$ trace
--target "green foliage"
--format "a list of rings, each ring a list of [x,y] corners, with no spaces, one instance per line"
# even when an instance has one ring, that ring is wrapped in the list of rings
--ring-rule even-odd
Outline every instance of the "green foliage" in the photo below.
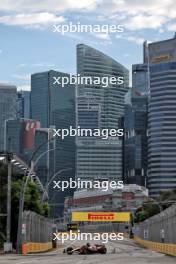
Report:
[[[19,203],[21,189],[23,180],[25,180],[25,179],[23,175],[15,174],[12,175],[11,192],[11,199],[12,197],[11,204],[12,202],[11,207],[12,208],[11,215],[11,237],[13,242],[16,242],[17,230],[18,223]],[[29,180],[26,190],[25,194],[25,198],[24,209],[27,210],[33,211],[37,213],[46,217],[49,215],[49,207],[47,203],[41,203],[40,198],[40,194],[37,186],[34,182],[30,181]],[[7,187],[7,166],[1,163],[0,164],[0,213],[6,213],[6,207]],[[6,217],[2,217],[0,223],[0,246],[2,246],[3,240],[1,233],[2,232],[4,233],[5,228],[6,224]]]
[[[42,215],[46,217],[50,216],[49,215],[49,205],[47,202],[43,203],[43,209],[42,207],[43,211]]]
[[[156,214],[160,213],[160,209],[158,205],[156,204],[148,203],[150,204],[144,204],[139,208],[137,209],[135,213],[135,217],[134,221],[137,223],[145,220],[150,217],[151,217]]]
[[[136,221],[134,222],[139,222],[143,221],[149,217],[149,213],[145,210],[142,210],[138,212],[136,216]]]
[[[160,213],[160,209],[163,210],[169,207],[175,200],[176,202],[176,189],[173,190],[161,192],[160,196],[158,200],[159,201],[151,201],[147,204],[148,203],[144,203],[141,207],[137,209],[135,213],[135,217],[134,221],[137,223],[143,221],[148,218],[159,213]]]
[[[166,191],[162,191],[160,194],[160,201],[176,201],[176,189],[174,190]]]

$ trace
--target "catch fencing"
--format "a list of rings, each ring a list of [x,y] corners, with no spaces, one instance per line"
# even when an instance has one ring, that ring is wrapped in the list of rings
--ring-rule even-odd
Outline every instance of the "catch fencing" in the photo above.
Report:
[[[130,224],[128,223],[111,223],[113,222],[107,223],[108,222],[104,223],[96,222],[92,224],[88,223],[85,224],[87,225],[81,225],[79,226],[79,230],[82,232],[90,232],[94,233],[98,232],[100,233],[117,232],[128,233],[128,232],[130,228]]]
[[[53,245],[52,243],[54,226],[52,221],[49,219],[30,211],[25,211],[23,214],[22,235],[22,254],[45,251],[51,249],[52,249]]]
[[[176,203],[165,210],[161,212],[161,213],[149,218],[138,225],[135,226],[133,231],[135,235],[136,235],[142,239],[153,241],[153,242],[170,243],[176,244]]]
[[[150,249],[160,252],[176,256],[176,203],[165,210],[158,214],[144,221],[139,224],[134,226],[133,231],[135,240],[142,245]]]
[[[119,232],[127,234],[129,234],[131,226],[131,225],[129,222],[125,223],[102,222],[98,222],[90,223],[92,222],[87,222],[85,223],[79,223],[78,226],[78,230],[79,230],[84,233],[105,233],[110,233],[115,232],[115,233]],[[57,226],[57,230],[60,232],[67,232],[67,224],[65,223],[58,223]]]

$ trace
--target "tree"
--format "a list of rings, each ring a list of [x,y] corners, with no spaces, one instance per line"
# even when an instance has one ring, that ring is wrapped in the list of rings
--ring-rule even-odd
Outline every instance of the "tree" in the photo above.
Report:
[[[12,193],[11,208],[12,208],[11,215],[11,241],[15,244],[17,236],[18,219],[19,207],[19,202],[22,184],[23,179],[24,181],[24,176],[21,174],[17,173],[13,173],[12,176],[12,186],[11,184],[12,190],[11,188]],[[24,205],[24,209],[27,210],[33,211],[37,213],[46,217],[49,215],[49,207],[47,203],[41,203],[40,198],[40,193],[38,187],[33,181],[29,181],[26,189]],[[6,213],[6,207],[7,187],[7,166],[2,163],[0,163],[0,213]],[[2,237],[1,232],[4,232],[6,225],[6,217],[3,217],[0,221],[0,243],[1,247],[4,241],[4,237]]]
[[[163,205],[163,209],[165,209],[169,207],[175,200],[176,203],[176,189],[172,189],[174,190],[164,191],[163,190],[160,194],[160,196],[159,200]]]
[[[143,203],[141,207],[136,210],[135,215],[134,221],[137,223],[145,220],[148,218],[160,213],[160,210],[163,210],[167,208],[173,204],[176,199],[176,189],[172,190],[166,191],[161,191],[160,196],[157,201],[153,200],[153,199],[151,200],[147,203]]]
[[[25,195],[24,206],[24,210],[29,210],[46,217],[49,215],[49,207],[47,203],[41,203],[39,190],[37,185],[32,181],[29,181],[26,190]],[[15,243],[17,239],[18,216],[19,210],[19,202],[21,189],[22,183],[22,179],[17,179],[19,180],[14,180],[12,183],[12,208],[13,208],[12,212],[11,237],[15,245]]]
[[[138,223],[139,222],[146,220],[146,219],[155,215],[159,213],[160,213],[160,208],[158,204],[154,203],[143,203],[143,205],[139,208],[137,209],[135,213],[135,217],[134,222]]]

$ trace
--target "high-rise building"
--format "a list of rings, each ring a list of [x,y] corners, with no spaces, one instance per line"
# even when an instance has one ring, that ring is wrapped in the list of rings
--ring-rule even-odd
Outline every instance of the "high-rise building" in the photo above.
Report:
[[[30,91],[19,91],[17,94],[17,118],[24,118],[29,119],[30,117]]]
[[[132,98],[138,98],[147,97],[149,92],[149,79],[148,68],[148,64],[146,63],[142,63],[144,64],[136,64],[132,65]]]
[[[0,151],[6,150],[6,124],[7,120],[16,118],[17,104],[17,89],[15,86],[7,84],[0,84]]]
[[[35,149],[39,148],[38,152],[36,156],[41,156],[38,161],[35,167],[35,169],[38,173],[38,175],[43,185],[47,185],[50,179],[50,175],[51,173],[54,174],[54,168],[51,166],[54,164],[55,158],[55,150],[51,151],[48,150],[53,149],[54,149],[54,139],[52,140],[48,140],[52,138],[53,132],[47,128],[37,128],[35,132],[34,145],[34,149]],[[42,154],[46,152],[47,152],[46,155],[44,155]],[[48,142],[48,143],[45,142],[49,141]]]
[[[69,74],[59,72],[51,70],[51,71],[44,72],[33,74],[31,77],[31,117],[41,122],[41,128],[49,128],[54,125],[56,129],[70,128],[70,126],[75,127],[75,86],[69,83],[63,87],[57,83],[58,84],[54,84],[54,77],[57,78],[68,77],[69,79]],[[57,175],[54,180],[67,180],[75,177],[75,137],[66,136],[64,140],[56,136],[55,152],[56,162],[55,167],[56,173],[64,169],[69,168],[71,169]],[[73,194],[68,188],[65,192],[60,192],[53,189],[52,197],[50,197],[50,201],[53,200],[50,204],[54,216],[58,216],[58,214],[62,213],[63,207],[64,197]],[[42,173],[38,172],[39,176]],[[51,178],[54,175],[50,175]]]
[[[125,99],[125,104],[124,127],[125,131],[124,144],[124,181],[131,184],[146,185],[147,173],[147,116],[148,94],[148,64],[137,64],[132,66],[132,87],[130,91],[126,94]]]
[[[40,123],[35,120],[27,119],[15,119],[13,120],[7,120],[6,123],[6,150],[14,153],[28,163],[31,157],[33,150],[34,146],[34,142],[35,130],[40,127]]]
[[[176,189],[176,38],[175,38],[149,44],[148,50],[149,58],[150,80],[150,96],[149,105],[148,132],[149,136],[148,147],[148,182],[149,194],[153,197],[157,197],[161,191],[165,190]]]
[[[104,129],[118,129],[118,120],[124,112],[124,96],[128,89],[128,80],[129,74],[127,69],[119,63],[101,52],[89,46],[80,43],[77,47],[77,75],[86,77],[88,76],[92,78],[97,77],[101,78],[106,77],[116,77],[123,76],[125,82],[121,85],[113,84],[109,83],[107,87],[104,87],[103,84],[94,84],[88,83],[82,84],[78,84],[77,88],[76,109],[76,114],[77,126],[84,128],[88,128],[92,129],[97,128],[101,130]],[[78,178],[87,179],[113,179],[117,180],[122,179],[122,141],[116,137],[114,138],[109,136],[108,139],[102,139],[102,137],[77,137],[77,151],[76,166],[77,164],[76,173]]]

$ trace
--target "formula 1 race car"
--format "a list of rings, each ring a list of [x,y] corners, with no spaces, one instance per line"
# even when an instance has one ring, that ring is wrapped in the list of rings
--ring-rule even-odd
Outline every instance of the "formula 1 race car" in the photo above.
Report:
[[[90,245],[88,242],[87,244],[80,247],[75,248],[71,247],[69,247],[63,251],[65,252],[63,253],[66,253],[70,255],[76,252],[77,253],[82,255],[91,254],[95,254],[97,253],[102,254],[106,254],[107,252],[107,248],[103,245],[94,244],[96,245]]]

